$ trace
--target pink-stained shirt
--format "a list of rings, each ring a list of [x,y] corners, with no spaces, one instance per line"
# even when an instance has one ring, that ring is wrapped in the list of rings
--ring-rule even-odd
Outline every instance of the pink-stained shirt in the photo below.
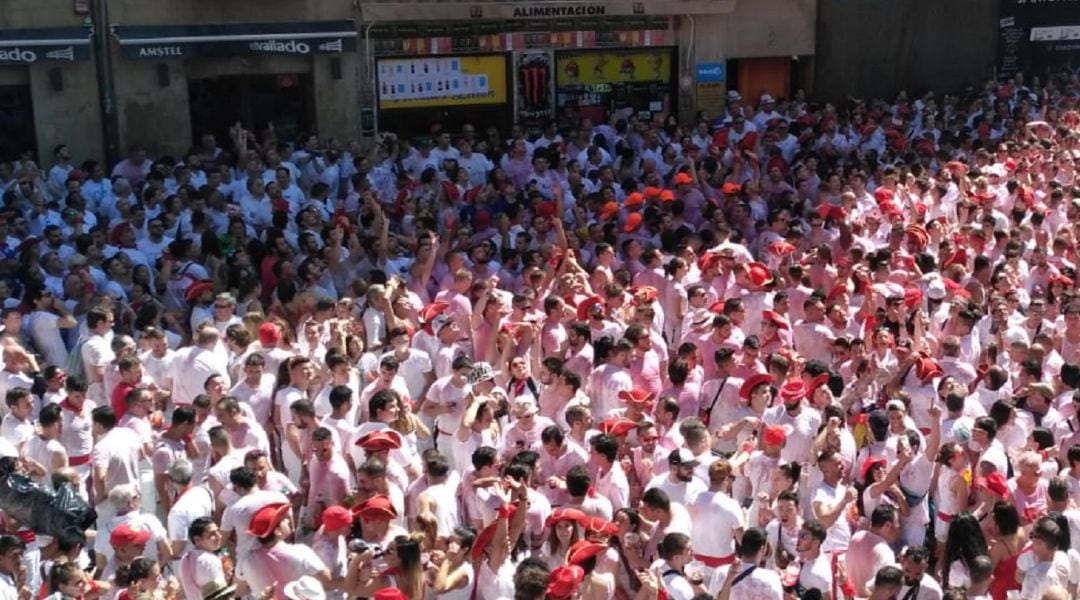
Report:
[[[314,459],[308,463],[308,469],[310,484],[307,506],[308,510],[319,513],[327,507],[339,504],[350,492],[352,485],[350,470],[344,458],[339,454],[335,452],[329,461]]]
[[[564,480],[569,470],[575,466],[585,465],[588,458],[588,452],[576,443],[570,440],[566,440],[566,450],[561,456],[553,457],[545,450],[540,451],[539,465],[544,481],[540,482],[538,489],[550,502],[551,506],[560,506],[569,502],[570,497],[564,488],[553,488],[548,485],[547,478],[556,477]]]
[[[631,360],[629,368],[634,386],[654,394],[659,394],[662,389],[663,383],[660,372],[661,362],[660,356],[651,349],[640,354]]]
[[[275,600],[287,600],[284,590],[286,585],[304,576],[315,576],[318,572],[328,569],[312,548],[304,545],[279,542],[270,548],[256,547],[247,557],[245,572],[247,576],[247,582],[251,588],[261,590],[273,585]]]

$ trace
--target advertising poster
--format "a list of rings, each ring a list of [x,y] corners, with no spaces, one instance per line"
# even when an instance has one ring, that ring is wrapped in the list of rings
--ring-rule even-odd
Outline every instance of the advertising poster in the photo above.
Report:
[[[429,57],[379,60],[377,64],[377,80],[379,109],[392,109],[499,104],[507,102],[506,55],[481,55],[477,56],[433,56]]]
[[[523,124],[530,132],[538,133],[546,123],[555,117],[554,104],[554,77],[551,54],[545,50],[535,52],[523,52],[518,55],[517,78],[517,121]]]
[[[608,85],[619,82],[656,82],[667,83],[671,81],[672,74],[671,53],[669,49],[657,49],[655,50],[596,52],[562,53],[557,58],[558,81],[560,86],[587,85]]]

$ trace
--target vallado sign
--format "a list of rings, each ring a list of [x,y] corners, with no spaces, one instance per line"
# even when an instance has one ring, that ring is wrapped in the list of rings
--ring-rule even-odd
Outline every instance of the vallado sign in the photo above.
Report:
[[[8,48],[0,46],[0,63],[15,64],[31,64],[45,60],[64,61],[75,61],[77,53],[73,45],[46,47],[38,47],[34,50],[17,46]]]

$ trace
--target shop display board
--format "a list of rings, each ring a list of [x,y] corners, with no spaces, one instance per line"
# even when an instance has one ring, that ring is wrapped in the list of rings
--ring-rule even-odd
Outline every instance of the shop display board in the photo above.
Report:
[[[382,59],[377,61],[377,82],[379,109],[408,109],[413,108],[502,104],[508,102],[507,68],[506,55],[436,56],[406,58]]]

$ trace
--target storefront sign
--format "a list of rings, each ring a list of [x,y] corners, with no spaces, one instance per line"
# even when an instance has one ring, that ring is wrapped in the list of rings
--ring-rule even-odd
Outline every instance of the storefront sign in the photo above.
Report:
[[[672,55],[670,49],[617,52],[613,51],[560,53],[557,57],[557,69],[559,86],[608,84],[618,82],[670,82],[672,67],[671,61]]]
[[[508,101],[506,55],[494,55],[433,57],[378,60],[377,67],[379,109],[396,109],[493,104],[502,104]]]
[[[114,26],[124,57],[135,59],[182,58],[191,56],[224,57],[240,55],[270,55],[307,56],[317,54],[339,54],[355,51],[357,34],[352,22],[315,22],[292,24],[279,23],[173,26]]]
[[[84,61],[89,59],[89,28],[53,28],[48,29],[13,30],[0,31],[0,64],[32,64],[45,61]]]
[[[699,81],[695,87],[695,102],[697,111],[705,111],[711,116],[715,116],[723,113],[725,106],[725,99],[726,85],[723,83],[703,83]]]
[[[699,83],[720,83],[726,81],[725,65],[722,63],[698,63],[696,66],[696,81]]]
[[[566,17],[589,17],[604,16],[606,12],[606,6],[599,4],[545,5],[520,6],[513,9],[513,18],[518,19],[540,19]]]
[[[728,14],[734,11],[736,0],[598,0],[582,3],[559,1],[546,2],[542,0],[492,1],[469,1],[453,2],[426,0],[366,0],[359,4],[362,22],[393,22],[473,20],[508,20],[513,21],[546,20],[564,18],[607,18],[619,16]]]

